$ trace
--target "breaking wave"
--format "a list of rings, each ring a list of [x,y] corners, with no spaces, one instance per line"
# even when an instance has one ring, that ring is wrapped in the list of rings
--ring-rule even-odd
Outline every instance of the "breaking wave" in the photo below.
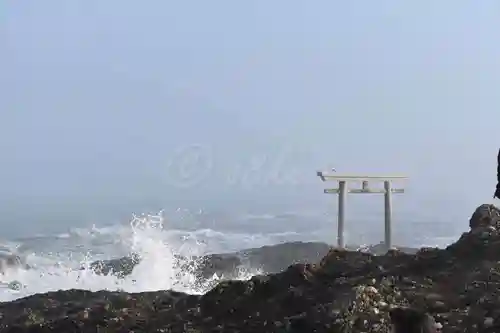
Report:
[[[75,229],[70,232],[52,237],[41,236],[32,238],[24,243],[3,243],[3,252],[22,253],[30,267],[29,269],[8,269],[4,275],[0,275],[0,301],[9,301],[37,293],[77,288],[94,291],[106,289],[133,292],[164,290],[170,289],[195,294],[206,292],[208,287],[222,277],[215,276],[201,284],[192,271],[180,269],[176,255],[195,256],[213,252],[214,248],[210,248],[210,243],[202,239],[215,239],[215,243],[221,244],[222,234],[207,229],[194,232],[167,229],[162,215],[152,215],[134,216],[129,225],[103,228]],[[94,260],[115,258],[136,253],[141,257],[140,263],[135,266],[131,274],[123,278],[112,275],[98,275],[89,267]],[[242,270],[239,274],[238,279],[248,279],[259,271]],[[231,244],[226,244],[226,250],[230,250]],[[255,239],[251,239],[248,243],[255,243]]]
[[[129,292],[157,291],[169,289],[194,294],[200,294],[205,292],[224,277],[215,275],[210,279],[201,281],[194,273],[196,261],[179,263],[179,257],[191,257],[214,253],[236,252],[245,249],[293,241],[319,241],[330,243],[336,238],[331,221],[333,217],[288,214],[272,215],[246,215],[235,220],[227,216],[222,218],[204,213],[192,221],[177,220],[174,213],[168,215],[173,218],[166,221],[161,214],[134,216],[129,223],[103,227],[75,228],[58,235],[39,235],[15,241],[0,242],[0,253],[18,253],[25,259],[30,269],[10,269],[0,276],[0,301],[8,301],[34,294],[66,289],[104,290],[123,290]],[[395,234],[398,244],[408,246],[444,246],[457,237],[448,223],[436,223],[406,222]],[[138,255],[141,260],[125,278],[113,275],[99,275],[90,268],[90,264],[97,260],[117,259],[132,254]],[[379,222],[363,221],[363,229],[353,224],[346,234],[347,244],[376,244],[383,238]],[[249,267],[233,274],[230,278],[247,279],[262,272]],[[210,224],[216,219],[221,225]],[[419,230],[420,237],[416,237],[415,230]],[[287,232],[276,232],[285,228]],[[194,228],[182,228],[189,225]]]

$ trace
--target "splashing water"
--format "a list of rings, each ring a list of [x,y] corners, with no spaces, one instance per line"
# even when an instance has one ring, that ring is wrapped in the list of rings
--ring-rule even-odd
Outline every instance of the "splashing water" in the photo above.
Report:
[[[8,301],[38,293],[76,288],[94,291],[106,289],[133,292],[164,290],[169,289],[194,294],[204,293],[224,277],[213,276],[210,280],[199,281],[194,274],[197,263],[193,260],[179,263],[179,256],[186,257],[198,256],[213,253],[225,253],[292,241],[319,241],[328,242],[335,238],[330,221],[324,222],[324,216],[295,214],[236,216],[197,214],[176,211],[169,213],[170,218],[167,224],[162,214],[134,216],[129,223],[103,227],[92,226],[88,229],[72,229],[60,235],[39,235],[16,241],[0,241],[0,254],[6,252],[22,254],[31,269],[9,270],[0,276],[0,301]],[[415,247],[424,244],[444,246],[456,239],[456,235],[450,235],[450,225],[445,223],[422,226],[413,222],[412,228],[403,228],[399,244]],[[136,254],[142,259],[127,277],[122,278],[112,275],[99,275],[89,268],[91,263],[97,260],[116,259]],[[348,243],[355,244],[379,244],[380,227],[365,221],[363,231],[350,233]],[[256,270],[246,269],[233,273],[231,278],[248,279],[253,275],[263,273]],[[415,229],[429,231],[420,238],[415,236]],[[285,224],[287,229],[281,230]],[[207,227],[215,227],[216,231]]]
[[[207,250],[206,245],[195,237],[170,230],[164,227],[164,219],[161,212],[159,215],[150,215],[134,216],[128,226],[117,228],[107,228],[99,229],[95,227],[88,231],[77,230],[69,234],[59,235],[57,241],[73,244],[72,250],[62,251],[34,251],[28,254],[26,259],[31,269],[10,269],[0,276],[0,301],[9,301],[34,294],[58,290],[81,289],[94,291],[101,290],[120,290],[131,292],[166,290],[170,289],[195,294],[206,292],[220,277],[216,276],[202,283],[198,281],[192,271],[179,268],[177,255],[194,256],[205,254]],[[101,259],[117,258],[129,254],[138,254],[141,258],[140,263],[135,266],[131,274],[123,278],[112,275],[99,275],[89,268],[91,262]],[[247,279],[260,272],[247,270],[239,272],[239,279]]]

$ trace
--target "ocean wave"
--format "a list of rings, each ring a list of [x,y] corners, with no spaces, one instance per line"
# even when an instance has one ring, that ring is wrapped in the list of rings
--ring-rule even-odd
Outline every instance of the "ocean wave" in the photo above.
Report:
[[[335,242],[334,221],[323,221],[323,224],[311,224],[308,219],[312,216],[302,217],[297,213],[257,215],[244,215],[233,220],[233,224],[245,223],[243,228],[219,229],[199,223],[197,228],[181,228],[182,223],[172,223],[161,214],[135,216],[127,223],[104,226],[93,225],[88,228],[72,228],[67,231],[54,235],[38,235],[10,241],[0,242],[0,249],[10,253],[17,253],[25,258],[31,269],[13,268],[0,275],[0,301],[7,301],[37,293],[74,288],[93,290],[122,290],[134,292],[170,289],[192,293],[201,293],[221,277],[213,277],[213,281],[206,281],[206,285],[201,284],[192,271],[183,270],[176,261],[178,256],[190,257],[224,253],[232,253],[246,249],[297,241],[317,241],[331,244]],[[141,257],[141,262],[135,266],[131,274],[124,278],[111,275],[104,276],[89,268],[91,264],[97,260],[107,260],[129,256],[134,253]],[[377,244],[382,236],[380,225],[365,223],[353,223],[349,226],[363,225],[363,228],[348,229],[345,237],[348,244]],[[446,236],[437,234],[416,236],[411,225],[405,224],[405,228],[401,234],[406,235],[405,245],[413,247],[423,245],[442,246],[454,239],[455,235]],[[246,279],[259,272],[257,268],[250,267],[236,274],[236,279]],[[256,221],[257,226],[246,232],[244,227]],[[279,232],[271,232],[264,227],[274,223],[272,230],[283,230]],[[423,232],[431,232],[440,229],[433,223],[434,229],[426,228]],[[298,223],[303,219],[301,228],[293,228],[292,222]]]
[[[109,226],[102,228],[94,227],[87,229],[73,229],[68,233],[51,236],[25,238],[13,248],[11,243],[7,251],[20,251],[31,268],[27,269],[15,267],[4,271],[0,278],[0,301],[8,301],[36,293],[75,288],[90,290],[122,290],[134,292],[169,289],[197,294],[206,291],[192,272],[180,269],[176,262],[176,254],[194,256],[219,250],[230,251],[239,246],[256,242],[265,243],[265,236],[259,241],[256,236],[247,237],[235,234],[228,236],[212,229],[202,229],[192,232],[175,229],[170,230],[164,225],[165,221],[161,215],[133,216],[128,225]],[[112,275],[100,275],[89,268],[92,261],[128,255],[132,253],[140,254],[141,260],[129,276],[122,278]],[[247,279],[259,271],[241,271],[237,279]],[[225,238],[235,240],[224,242]],[[16,287],[11,289],[13,281]],[[219,244],[214,248],[212,244]],[[219,279],[216,275],[213,279]]]

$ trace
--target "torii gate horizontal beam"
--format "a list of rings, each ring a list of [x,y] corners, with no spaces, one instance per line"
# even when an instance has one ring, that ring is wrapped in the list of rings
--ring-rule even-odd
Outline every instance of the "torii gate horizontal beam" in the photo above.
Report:
[[[346,189],[347,193],[360,193],[373,194],[380,193],[378,194],[386,193],[386,189]],[[335,188],[337,189],[325,189],[324,192],[326,194],[337,194],[340,192],[340,188]],[[404,189],[400,189],[392,188],[389,190],[393,193],[404,193]]]

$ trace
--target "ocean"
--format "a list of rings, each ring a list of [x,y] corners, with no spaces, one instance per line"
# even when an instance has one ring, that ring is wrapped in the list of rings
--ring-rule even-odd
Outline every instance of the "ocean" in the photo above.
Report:
[[[5,239],[0,242],[1,251],[20,254],[32,268],[11,270],[0,276],[0,301],[9,301],[34,294],[63,289],[110,290],[123,290],[129,292],[156,291],[169,289],[198,294],[207,291],[200,287],[191,273],[179,271],[175,264],[175,255],[191,256],[215,253],[225,253],[293,241],[319,241],[334,245],[336,237],[335,215],[315,212],[288,212],[280,214],[227,214],[180,209],[148,215],[133,216],[117,224],[95,225],[88,228],[72,228],[58,234],[41,234],[15,239]],[[443,246],[457,239],[457,233],[450,230],[447,222],[427,224],[414,221],[405,221],[405,228],[395,228],[394,239],[396,244],[415,247],[422,246]],[[95,273],[88,267],[94,260],[119,258],[132,253],[139,254],[143,259],[134,269],[131,275],[121,278],[112,275],[104,276]],[[382,217],[377,216],[373,221],[358,221],[347,226],[346,237],[348,244],[357,245],[378,244],[382,239]],[[239,273],[239,279],[247,279],[262,272],[250,269]],[[12,283],[20,287],[12,289]]]

